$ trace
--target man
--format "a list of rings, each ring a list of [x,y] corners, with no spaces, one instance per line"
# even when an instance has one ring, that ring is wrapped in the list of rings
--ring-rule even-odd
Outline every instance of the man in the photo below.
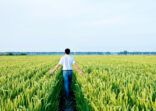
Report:
[[[79,68],[77,64],[76,65],[75,62],[74,58],[70,56],[70,49],[66,48],[68,49],[65,49],[65,55],[61,57],[61,58],[59,62],[55,67],[54,69],[50,70],[50,74],[53,74],[56,70],[62,66],[63,66],[63,71],[64,85],[66,96],[69,97],[70,93],[71,84],[72,80],[72,76],[73,70],[72,65],[75,64],[75,68],[77,71]],[[81,74],[83,73],[79,71],[80,75]]]

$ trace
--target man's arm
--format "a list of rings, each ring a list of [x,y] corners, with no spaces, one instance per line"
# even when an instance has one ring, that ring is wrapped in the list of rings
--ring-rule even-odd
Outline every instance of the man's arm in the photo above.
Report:
[[[61,68],[61,67],[63,63],[62,64],[63,60],[62,62],[62,56],[59,62],[55,67],[50,69],[50,73],[51,75],[55,73],[54,72],[60,68]]]
[[[74,63],[74,67],[77,72],[82,75],[83,73],[83,72],[79,67],[77,63]]]
[[[55,73],[55,71],[59,69],[60,67],[61,69],[61,64],[57,64],[53,69],[50,69],[50,73],[51,75]]]

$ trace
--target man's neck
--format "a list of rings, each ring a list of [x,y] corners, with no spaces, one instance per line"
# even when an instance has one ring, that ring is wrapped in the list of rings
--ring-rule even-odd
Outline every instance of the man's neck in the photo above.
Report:
[[[69,56],[69,54],[64,54],[67,56]]]

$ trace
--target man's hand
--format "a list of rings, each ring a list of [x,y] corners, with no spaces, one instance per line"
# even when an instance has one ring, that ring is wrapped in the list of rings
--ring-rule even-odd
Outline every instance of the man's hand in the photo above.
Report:
[[[75,63],[74,67],[75,65],[75,70],[81,75],[83,75],[83,72],[79,67],[77,63]]]
[[[55,72],[56,71],[62,66],[58,64],[52,69],[50,69],[50,75],[53,75]]]
[[[50,69],[50,75],[53,75],[55,71],[54,69]]]
[[[83,73],[82,70],[79,70],[79,72],[82,76]]]

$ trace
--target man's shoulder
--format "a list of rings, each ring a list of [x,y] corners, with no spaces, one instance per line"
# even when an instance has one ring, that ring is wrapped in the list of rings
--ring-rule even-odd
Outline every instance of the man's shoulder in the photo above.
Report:
[[[64,59],[62,58],[69,58],[74,59],[74,57],[70,55],[64,55],[60,58]]]
[[[63,60],[64,56],[62,56],[61,55],[60,60]]]
[[[63,56],[60,58],[63,59],[65,57]]]

